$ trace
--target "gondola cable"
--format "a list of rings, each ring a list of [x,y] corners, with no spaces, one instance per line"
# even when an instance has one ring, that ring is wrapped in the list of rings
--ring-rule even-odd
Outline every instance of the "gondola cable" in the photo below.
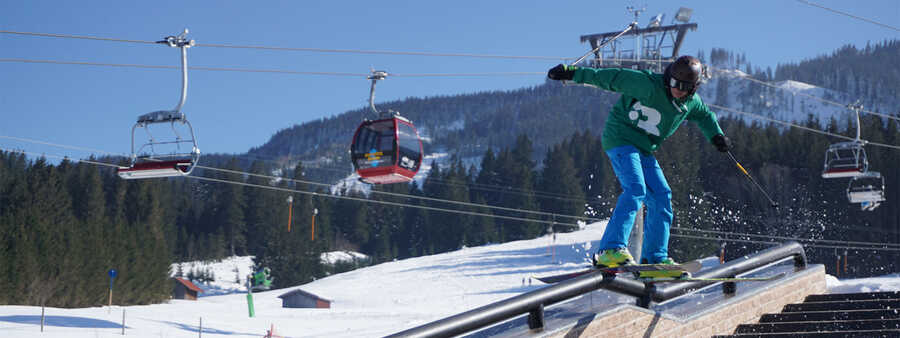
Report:
[[[321,194],[317,192],[270,186],[198,176],[184,176],[203,181],[208,181],[226,184],[234,184],[251,187],[317,196],[322,196],[340,199],[354,200],[360,202],[367,202],[404,207],[417,208],[436,211],[465,214],[473,216],[493,217],[502,219],[541,223],[551,225],[555,224],[577,226],[577,224],[564,223],[548,220],[531,219],[456,210],[422,206],[410,204],[366,199],[348,196]],[[13,153],[21,153],[26,155],[51,157],[71,160],[98,166],[117,168],[119,165],[97,161],[81,159],[72,159],[66,156],[42,154],[38,154],[24,151],[0,147],[0,151],[7,151]],[[749,242],[766,244],[770,243],[778,244],[774,242],[755,241],[736,239],[724,239],[712,237],[677,234],[671,234],[675,237],[696,238],[707,240]],[[738,236],[753,236],[785,240],[810,241],[824,241],[835,242],[828,240],[820,240],[777,236],[734,233],[726,234]],[[900,249],[888,248],[855,247],[841,246],[826,246],[811,244],[811,247],[845,248],[865,250],[886,250],[895,251]],[[877,243],[853,242],[859,244],[867,243],[867,245],[890,246],[895,245],[890,243]],[[674,230],[686,230],[715,233],[715,231],[709,230],[674,228]]]

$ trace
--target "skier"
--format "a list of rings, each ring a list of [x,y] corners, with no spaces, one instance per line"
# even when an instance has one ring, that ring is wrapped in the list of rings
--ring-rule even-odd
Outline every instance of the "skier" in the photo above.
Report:
[[[722,131],[713,112],[704,104],[696,93],[701,80],[702,65],[698,59],[691,56],[682,56],[668,66],[663,74],[624,68],[610,68],[598,69],[560,64],[549,70],[548,77],[553,80],[566,80],[593,85],[603,89],[621,93],[619,101],[611,108],[602,136],[602,144],[623,191],[619,197],[611,218],[602,237],[594,262],[599,268],[635,264],[634,258],[627,249],[629,235],[633,227],[636,215],[642,203],[647,204],[647,215],[644,228],[641,263],[658,264],[677,264],[668,255],[669,230],[673,217],[671,201],[671,190],[657,161],[652,154],[666,138],[672,135],[685,119],[693,121],[699,126],[704,136],[721,152],[728,152],[732,144]]]

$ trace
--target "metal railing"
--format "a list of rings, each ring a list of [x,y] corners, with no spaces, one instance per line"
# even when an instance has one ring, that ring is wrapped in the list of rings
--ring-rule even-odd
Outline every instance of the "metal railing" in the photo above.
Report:
[[[661,302],[717,282],[709,281],[701,281],[669,284],[664,286],[657,284],[645,284],[637,280],[606,275],[597,271],[541,289],[526,293],[394,334],[387,337],[448,337],[462,334],[488,326],[527,313],[529,329],[543,328],[545,307],[601,288],[637,297],[637,305],[648,308],[653,301]],[[804,249],[798,242],[790,242],[732,261],[696,274],[696,278],[710,278],[733,277],[792,257],[796,269],[805,268],[807,263]],[[722,290],[727,293],[732,293],[736,290],[733,283],[726,283]]]

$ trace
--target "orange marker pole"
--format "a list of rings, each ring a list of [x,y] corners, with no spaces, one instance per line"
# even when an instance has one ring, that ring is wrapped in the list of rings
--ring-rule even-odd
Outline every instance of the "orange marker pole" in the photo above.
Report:
[[[288,226],[287,228],[288,232],[291,232],[292,216],[292,203],[293,199],[292,196],[289,196],[287,201],[289,202],[289,215]]]

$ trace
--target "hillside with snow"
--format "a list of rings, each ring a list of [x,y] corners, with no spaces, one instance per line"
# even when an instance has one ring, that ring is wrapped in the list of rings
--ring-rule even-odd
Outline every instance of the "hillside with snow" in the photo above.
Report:
[[[163,304],[72,309],[46,308],[44,326],[41,334],[41,308],[32,306],[0,306],[0,337],[117,337],[122,335],[122,323],[124,315],[126,337],[177,337],[196,336],[202,326],[202,337],[260,337],[273,326],[277,334],[287,337],[371,337],[387,335],[543,287],[529,277],[574,271],[583,268],[596,247],[606,222],[585,225],[580,231],[515,242],[462,249],[452,252],[389,262],[327,277],[304,285],[253,294],[255,317],[249,318],[246,289],[234,279],[249,272],[253,261],[248,257],[234,257],[218,262],[182,264],[182,270],[205,269],[213,271],[217,279],[213,282],[198,284],[204,291],[198,300],[171,300]],[[855,280],[839,280],[830,276],[827,281],[830,293],[900,291],[900,275],[895,275]],[[284,308],[278,296],[298,289],[331,301],[331,309]]]
[[[767,121],[748,115],[753,114],[781,121],[802,124],[811,116],[816,117],[823,128],[834,118],[842,128],[846,128],[847,122],[855,118],[854,114],[841,104],[853,103],[860,98],[841,92],[816,86],[811,84],[790,80],[764,84],[743,71],[725,68],[711,68],[711,78],[700,88],[699,93],[705,102],[750,114],[738,114],[713,108],[719,116],[731,116],[748,122],[767,123]],[[897,109],[888,102],[873,106],[864,106],[865,111],[892,112]]]

